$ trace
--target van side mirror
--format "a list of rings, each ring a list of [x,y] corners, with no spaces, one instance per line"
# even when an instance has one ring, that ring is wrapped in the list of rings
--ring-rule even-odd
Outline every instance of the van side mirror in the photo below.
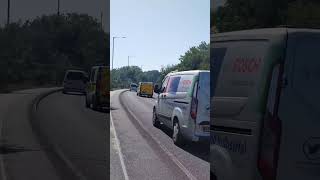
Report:
[[[157,83],[154,87],[154,92],[158,94],[160,93],[159,85]]]

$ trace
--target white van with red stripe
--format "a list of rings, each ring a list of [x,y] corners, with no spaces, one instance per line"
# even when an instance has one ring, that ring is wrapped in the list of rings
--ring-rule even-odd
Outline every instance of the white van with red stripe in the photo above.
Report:
[[[320,36],[320,30],[287,28],[272,28],[241,31],[217,34],[212,34],[211,45],[211,108],[212,106],[210,127],[211,133],[211,170],[218,180],[305,180],[320,180],[320,174]]]

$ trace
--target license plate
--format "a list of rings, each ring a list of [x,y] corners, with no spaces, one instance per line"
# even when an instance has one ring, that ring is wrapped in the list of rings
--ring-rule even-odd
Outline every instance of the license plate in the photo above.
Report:
[[[202,130],[205,132],[210,132],[210,126],[208,125],[202,125]]]

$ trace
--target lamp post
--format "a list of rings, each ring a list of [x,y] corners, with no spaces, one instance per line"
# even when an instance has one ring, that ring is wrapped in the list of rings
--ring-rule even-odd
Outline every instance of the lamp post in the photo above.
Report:
[[[9,26],[10,22],[10,0],[8,0],[7,7],[7,28]]]
[[[129,61],[130,63],[130,57],[135,57],[133,56],[128,56],[128,68],[130,66]]]
[[[58,0],[57,14],[59,17],[60,13],[60,0]]]
[[[117,38],[127,38],[125,37],[113,37],[113,41],[112,52],[112,65],[111,70],[113,70],[114,54],[114,40]]]

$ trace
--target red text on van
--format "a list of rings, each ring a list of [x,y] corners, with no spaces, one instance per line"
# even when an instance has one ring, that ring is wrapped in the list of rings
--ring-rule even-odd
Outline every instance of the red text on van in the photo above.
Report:
[[[261,58],[236,58],[232,65],[232,72],[247,73],[254,73],[258,71],[261,63],[262,62]]]

